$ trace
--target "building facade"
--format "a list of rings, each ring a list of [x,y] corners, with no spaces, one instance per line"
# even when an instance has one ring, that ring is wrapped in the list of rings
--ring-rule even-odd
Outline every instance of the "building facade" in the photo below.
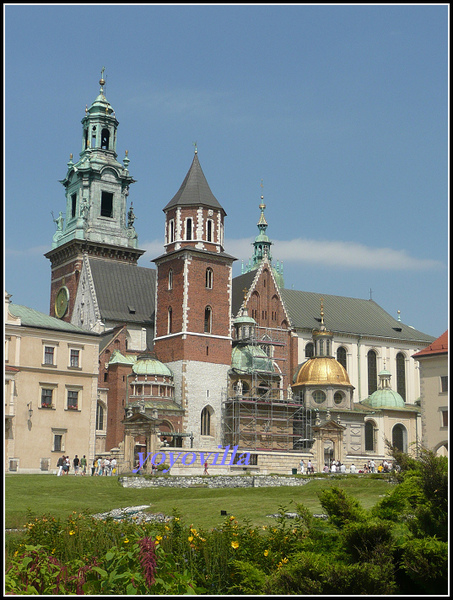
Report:
[[[431,344],[412,357],[420,364],[422,428],[423,433],[422,440],[423,446],[442,455],[448,455],[449,417],[448,375],[449,371],[448,352],[448,330]]]
[[[163,253],[154,260],[156,269],[138,267],[139,250],[133,209],[126,202],[132,180],[127,153],[122,165],[116,159],[117,119],[104,94],[102,78],[100,93],[82,120],[82,151],[78,163],[69,162],[63,185],[66,191],[66,222],[60,215],[50,251],[46,255],[51,261],[51,314],[84,329],[102,333],[96,427],[98,452],[107,452],[120,446],[127,431],[129,461],[133,460],[134,446],[150,448],[151,429],[161,442],[202,449],[237,443],[265,460],[268,453],[307,454],[321,464],[328,455],[348,462],[388,456],[384,440],[394,438],[408,450],[421,439],[418,422],[420,390],[418,363],[412,356],[432,342],[433,337],[418,331],[390,315],[373,301],[284,288],[283,265],[273,260],[263,195],[259,204],[258,234],[253,243],[253,256],[237,278],[232,276],[233,257],[224,250],[226,212],[213,193],[199,163],[198,151],[177,193],[164,207]],[[162,403],[149,388],[149,394],[133,394],[143,382],[134,368],[144,353],[156,361],[147,378],[159,379],[164,366],[171,374],[171,404]],[[403,405],[367,407],[367,400],[380,389],[380,372],[387,370]],[[323,380],[315,383],[305,376],[313,358],[318,367],[323,357],[336,368]],[[323,314],[319,314],[321,297],[329,328],[322,352],[328,347],[328,356],[319,356]],[[314,400],[325,393],[325,404]]]
[[[62,454],[69,455],[72,460],[76,454],[80,457],[85,455],[89,461],[94,458],[96,446],[95,427],[99,347],[99,336],[29,308],[11,303],[11,296],[5,292],[5,472],[16,473],[47,473],[55,471],[57,460]]]

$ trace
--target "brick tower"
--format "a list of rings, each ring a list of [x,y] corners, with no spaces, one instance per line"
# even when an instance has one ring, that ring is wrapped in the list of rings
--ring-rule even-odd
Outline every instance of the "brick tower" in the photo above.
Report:
[[[103,87],[105,83],[102,70],[99,94],[91,106],[86,108],[83,123],[82,149],[79,161],[74,164],[71,153],[65,178],[61,182],[66,192],[66,214],[60,212],[55,221],[57,229],[53,237],[51,250],[44,255],[51,261],[51,283],[50,314],[70,323],[74,310],[74,306],[84,255],[94,256],[107,260],[135,264],[144,251],[137,249],[137,236],[133,223],[135,218],[131,205],[128,212],[126,206],[129,187],[134,181],[128,170],[129,159],[127,152],[122,164],[117,161],[116,147],[118,122],[113,109],[105,97]]]
[[[165,214],[165,253],[154,260],[157,267],[157,292],[154,349],[159,359],[170,367],[175,376],[175,395],[186,412],[184,431],[193,435],[195,445],[199,447],[217,446],[221,440],[221,410],[222,396],[227,386],[227,374],[231,364],[231,290],[233,257],[225,253],[223,248],[225,211],[211,192],[199,162],[196,150],[192,164],[178,192],[163,210]]]

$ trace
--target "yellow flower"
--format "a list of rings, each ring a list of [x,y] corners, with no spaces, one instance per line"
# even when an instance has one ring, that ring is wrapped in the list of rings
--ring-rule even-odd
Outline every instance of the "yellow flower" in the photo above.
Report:
[[[287,563],[288,561],[288,557],[287,559],[286,557],[282,559],[282,561],[283,563]]]
[[[122,542],[125,544],[129,543],[129,541],[127,538]]]
[[[74,529],[73,531],[72,529],[70,532],[69,530],[69,535],[74,535],[75,533]]]
[[[156,536],[156,541],[159,542],[160,542],[160,541],[162,538],[162,536],[158,536],[160,535]]]
[[[239,546],[239,542],[235,541],[233,541],[232,543],[231,541],[231,546],[235,549],[237,549]]]
[[[230,516],[230,521],[232,521],[236,518],[234,516]]]
[[[189,536],[188,539],[189,542],[192,542],[193,540],[193,536]]]
[[[267,557],[269,553],[269,550],[266,549],[264,552],[264,556]]]

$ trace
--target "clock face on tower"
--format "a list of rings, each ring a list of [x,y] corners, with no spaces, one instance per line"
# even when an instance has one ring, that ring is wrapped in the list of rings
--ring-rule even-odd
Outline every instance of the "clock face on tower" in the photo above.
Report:
[[[68,308],[69,300],[69,292],[68,287],[62,286],[57,293],[55,303],[55,313],[57,317],[61,319],[66,313]]]

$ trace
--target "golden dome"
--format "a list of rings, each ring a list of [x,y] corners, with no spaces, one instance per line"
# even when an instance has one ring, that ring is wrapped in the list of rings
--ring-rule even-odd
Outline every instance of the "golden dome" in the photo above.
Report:
[[[347,385],[351,386],[350,380],[347,372],[341,364],[333,357],[316,357],[308,360],[300,366],[298,371],[295,376],[293,385]]]

